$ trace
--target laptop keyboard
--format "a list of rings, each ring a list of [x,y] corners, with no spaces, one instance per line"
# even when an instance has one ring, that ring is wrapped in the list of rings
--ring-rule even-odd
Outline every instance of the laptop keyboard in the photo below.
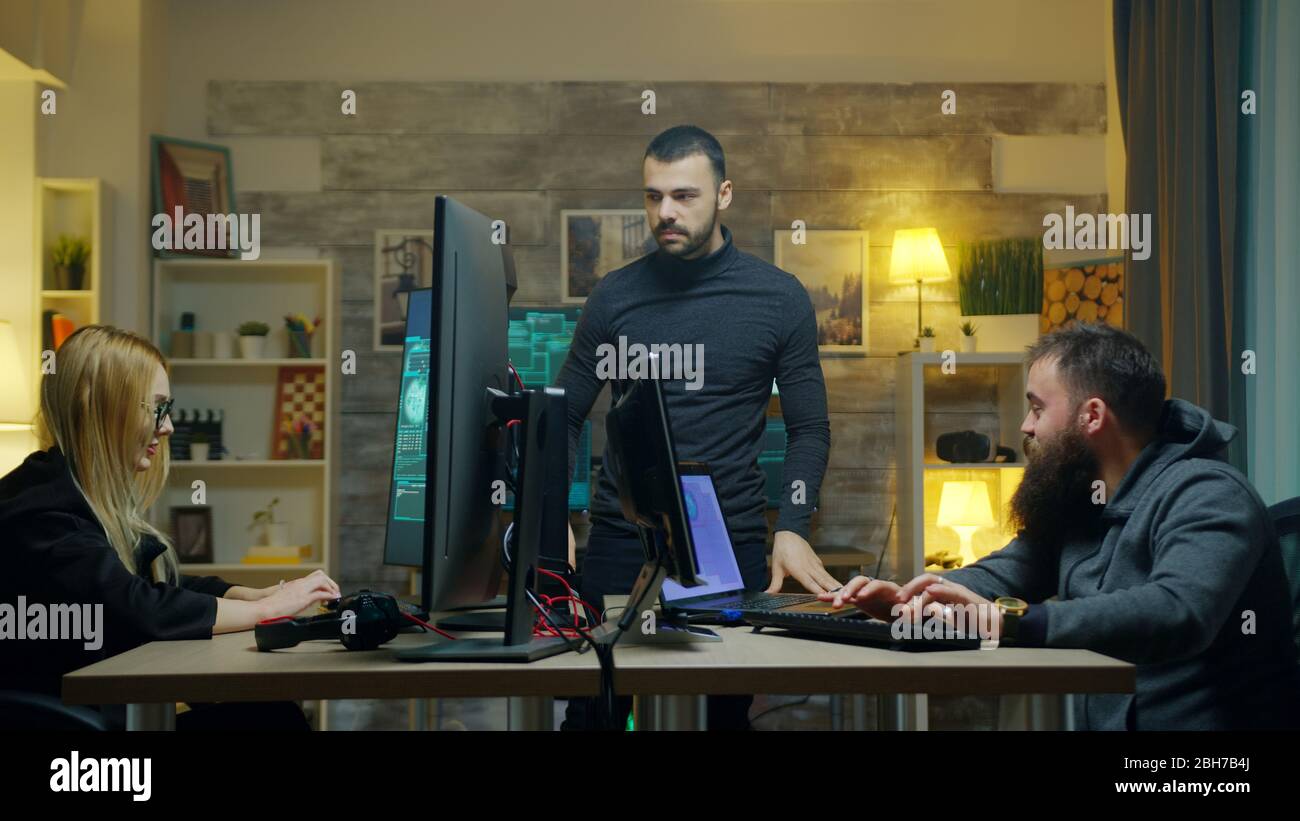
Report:
[[[737,609],[770,610],[815,601],[817,597],[810,594],[766,594],[760,597],[751,598],[747,600],[738,598],[714,603],[712,605],[725,608],[733,607]]]

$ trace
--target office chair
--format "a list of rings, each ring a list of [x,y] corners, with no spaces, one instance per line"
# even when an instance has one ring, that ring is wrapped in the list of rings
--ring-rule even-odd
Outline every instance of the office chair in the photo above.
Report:
[[[85,707],[65,705],[59,700],[48,695],[21,691],[0,690],[0,730],[108,731],[109,727],[104,718],[97,712]]]
[[[1291,591],[1293,606],[1293,625],[1297,647],[1300,650],[1300,496],[1279,502],[1269,507],[1269,512],[1281,544],[1284,565],[1288,572],[1288,581]]]

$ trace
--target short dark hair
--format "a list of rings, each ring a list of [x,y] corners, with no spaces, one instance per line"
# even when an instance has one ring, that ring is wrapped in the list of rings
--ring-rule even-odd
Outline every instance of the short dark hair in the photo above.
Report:
[[[1157,433],[1165,399],[1166,381],[1159,364],[1143,344],[1133,335],[1104,323],[1083,323],[1077,321],[1042,337],[1028,348],[1026,359],[1028,366],[1045,359],[1054,361],[1074,403],[1078,403],[1088,396],[1099,396],[1114,411],[1122,426],[1130,433],[1149,439]]]
[[[654,137],[647,147],[645,157],[652,157],[661,162],[673,162],[697,154],[704,154],[708,159],[714,172],[716,187],[726,178],[725,156],[721,145],[712,134],[694,125],[678,125],[665,130]]]

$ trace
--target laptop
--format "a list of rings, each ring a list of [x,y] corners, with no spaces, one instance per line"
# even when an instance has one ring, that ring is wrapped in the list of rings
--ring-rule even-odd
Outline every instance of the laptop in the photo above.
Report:
[[[704,463],[680,462],[678,469],[687,516],[698,564],[697,577],[702,584],[692,587],[684,587],[670,579],[664,581],[660,598],[664,610],[688,613],[720,613],[724,611],[753,612],[802,612],[828,614],[856,611],[851,603],[836,609],[831,603],[819,601],[814,594],[770,594],[759,591],[746,590],[709,469]]]

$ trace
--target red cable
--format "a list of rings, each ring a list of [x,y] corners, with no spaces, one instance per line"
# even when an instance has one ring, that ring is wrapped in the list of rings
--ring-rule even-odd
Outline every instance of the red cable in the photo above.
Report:
[[[454,641],[458,638],[408,613],[402,613],[403,617],[431,631],[439,634]]]

